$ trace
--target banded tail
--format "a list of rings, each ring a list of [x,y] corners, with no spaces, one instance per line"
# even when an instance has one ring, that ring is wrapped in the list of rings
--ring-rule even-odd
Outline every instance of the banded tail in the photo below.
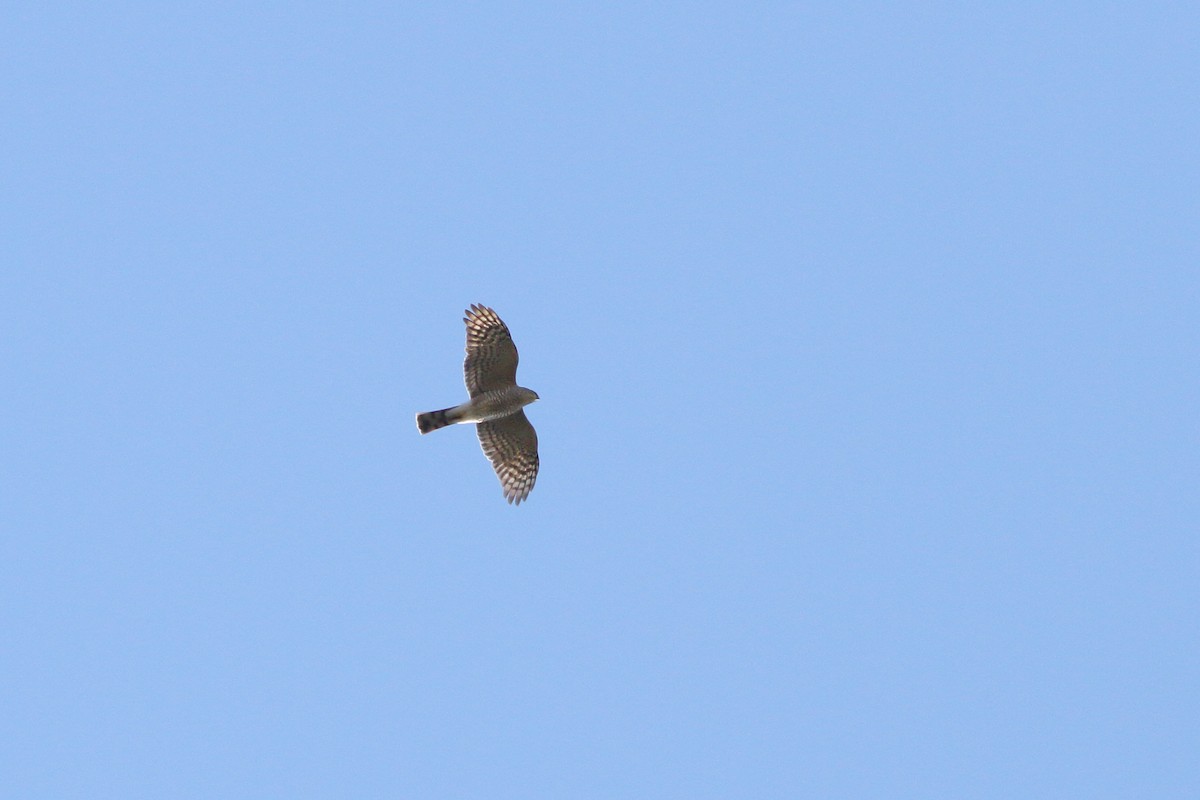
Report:
[[[416,418],[417,426],[422,435],[438,429],[461,421],[463,414],[457,406],[450,408],[417,414]]]

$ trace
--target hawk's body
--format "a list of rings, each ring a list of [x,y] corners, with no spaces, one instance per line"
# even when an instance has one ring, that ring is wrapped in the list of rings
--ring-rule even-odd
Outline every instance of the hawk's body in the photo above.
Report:
[[[536,480],[539,464],[536,432],[521,409],[538,399],[537,393],[516,384],[518,354],[508,329],[492,309],[472,304],[464,319],[467,329],[466,358],[464,364],[464,376],[470,399],[466,403],[450,408],[416,415],[421,434],[455,423],[476,423],[481,446],[499,477],[507,500],[517,504],[526,499]]]

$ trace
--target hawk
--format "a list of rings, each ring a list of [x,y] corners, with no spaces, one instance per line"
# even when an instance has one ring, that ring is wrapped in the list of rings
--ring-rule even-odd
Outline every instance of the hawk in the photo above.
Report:
[[[465,381],[470,400],[452,408],[416,414],[417,427],[422,435],[451,424],[475,423],[479,440],[499,479],[507,502],[519,504],[527,498],[535,483],[539,467],[536,432],[523,411],[523,407],[539,399],[537,393],[516,384],[518,353],[507,327],[493,310],[473,303],[465,313],[466,336]]]

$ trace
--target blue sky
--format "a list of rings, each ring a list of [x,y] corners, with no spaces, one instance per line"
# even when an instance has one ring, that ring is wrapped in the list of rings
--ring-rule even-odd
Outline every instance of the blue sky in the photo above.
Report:
[[[1,28],[0,277],[0,765],[13,798],[408,797],[414,798],[1191,797],[1200,792],[1197,356],[1200,14],[1182,4],[527,4],[62,3],[12,5]],[[412,415],[461,401],[462,311],[472,301],[494,306],[514,332],[541,442],[542,474],[527,504],[509,507],[468,426],[419,437]]]

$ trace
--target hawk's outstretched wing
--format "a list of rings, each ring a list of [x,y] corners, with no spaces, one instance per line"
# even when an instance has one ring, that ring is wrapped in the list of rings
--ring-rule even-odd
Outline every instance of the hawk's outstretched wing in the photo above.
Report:
[[[483,392],[514,386],[516,382],[516,371],[518,363],[518,353],[507,327],[491,308],[472,304],[464,320],[466,327],[466,358],[464,364],[465,383],[470,396],[474,397]]]
[[[478,423],[476,428],[483,451],[491,462],[502,485],[505,496],[509,503],[519,503],[527,498],[535,483],[539,469],[538,444],[536,432],[523,411],[495,420]]]

